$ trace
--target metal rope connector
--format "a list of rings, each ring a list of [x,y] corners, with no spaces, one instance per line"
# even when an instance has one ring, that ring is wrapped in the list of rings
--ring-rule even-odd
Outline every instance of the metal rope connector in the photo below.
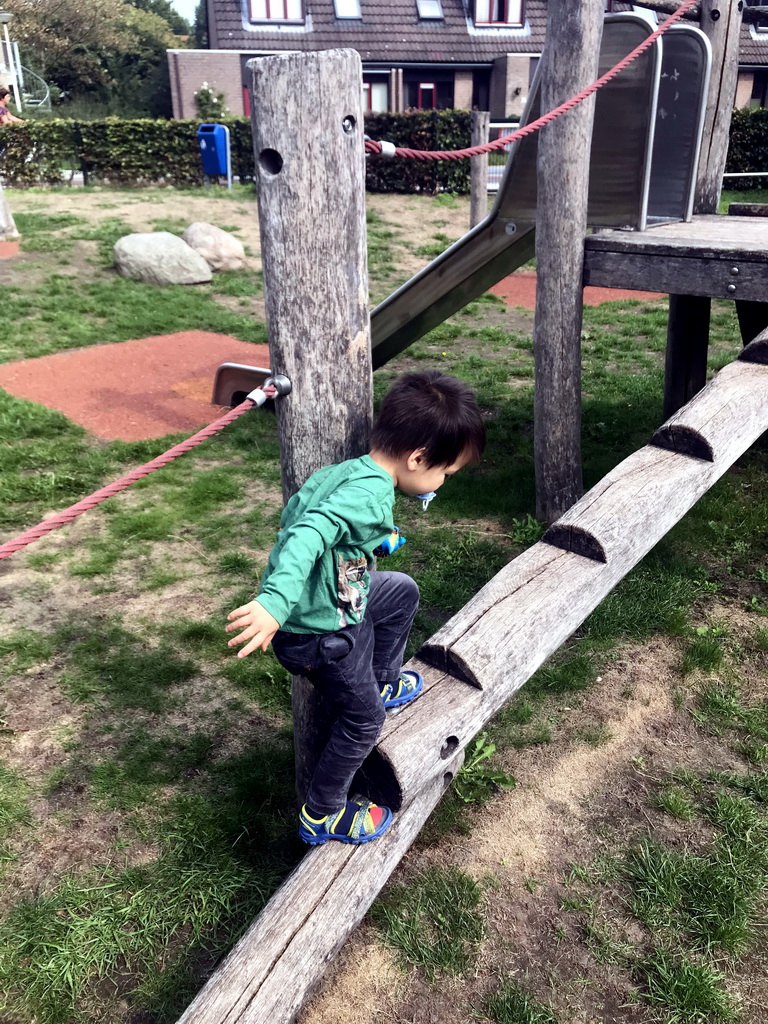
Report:
[[[289,378],[282,374],[277,374],[267,378],[261,386],[254,389],[246,396],[246,400],[252,401],[256,407],[262,406],[269,398],[283,397],[289,394],[292,388]]]
[[[390,142],[381,140],[379,144],[381,147],[380,156],[391,158],[396,156],[396,148],[395,144]]]

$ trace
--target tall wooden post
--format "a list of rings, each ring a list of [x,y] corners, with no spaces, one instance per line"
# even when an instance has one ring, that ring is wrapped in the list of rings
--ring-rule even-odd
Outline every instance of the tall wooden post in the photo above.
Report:
[[[741,22],[742,0],[700,0],[700,28],[707,36],[712,48],[712,68],[704,123],[694,206],[694,213],[707,214],[717,213],[718,209],[729,142],[730,127],[738,77],[738,59]]]
[[[738,76],[738,55],[742,5],[740,0],[700,0],[700,28],[708,36],[712,49],[712,65],[703,132],[693,213],[712,214],[718,211],[729,140],[730,126]],[[695,395],[706,383],[711,299],[707,297],[670,294],[663,415],[666,420]]]
[[[486,218],[488,211],[488,175],[489,153],[470,158],[470,228],[474,227]],[[471,123],[471,147],[483,145],[489,141],[490,112],[486,111],[473,111]]]
[[[580,360],[584,236],[586,232],[589,166],[594,100],[593,96],[540,131],[538,147],[538,187],[536,236],[537,290],[534,336],[535,380],[535,450],[537,518],[552,523],[582,495]],[[549,4],[546,44],[542,57],[541,109],[549,111],[597,78],[604,4],[599,0],[560,0]]]
[[[317,468],[366,453],[372,417],[372,383],[366,241],[361,57],[352,49],[310,53],[291,53],[251,61],[253,134],[271,369],[291,379],[292,394],[276,404],[285,502]],[[294,679],[293,698],[298,799],[302,800],[328,729],[328,714],[307,680]]]

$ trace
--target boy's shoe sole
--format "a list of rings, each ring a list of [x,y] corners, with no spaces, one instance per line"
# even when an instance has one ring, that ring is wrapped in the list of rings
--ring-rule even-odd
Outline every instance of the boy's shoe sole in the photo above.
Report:
[[[385,710],[400,707],[413,701],[421,694],[423,687],[423,678],[420,673],[413,670],[401,670],[399,679],[405,681],[406,687],[399,695],[387,698],[383,698],[383,702]],[[391,691],[391,684],[388,684]]]
[[[379,838],[388,828],[392,821],[392,812],[389,808],[376,804],[385,813],[379,825],[369,833],[363,833],[362,829],[365,816],[372,805],[369,801],[354,800],[360,806],[352,820],[352,834],[330,832],[323,826],[318,826],[305,818],[303,810],[299,817],[299,828],[298,833],[301,840],[310,846],[322,845],[329,841],[335,841],[347,844],[362,845]]]

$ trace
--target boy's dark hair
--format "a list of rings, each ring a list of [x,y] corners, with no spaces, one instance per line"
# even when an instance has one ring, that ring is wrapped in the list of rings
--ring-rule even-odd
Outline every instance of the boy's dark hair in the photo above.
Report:
[[[0,102],[7,97],[11,95],[10,91],[6,88],[0,86]]]
[[[464,453],[477,460],[485,446],[485,430],[481,414],[472,391],[463,381],[434,370],[403,375],[396,380],[384,398],[371,433],[371,448],[395,457],[422,448],[428,467],[453,465]]]

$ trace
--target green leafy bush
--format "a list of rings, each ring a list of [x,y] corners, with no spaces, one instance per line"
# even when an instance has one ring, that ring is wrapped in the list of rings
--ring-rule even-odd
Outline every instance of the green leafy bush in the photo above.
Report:
[[[87,184],[107,184],[115,186],[176,185],[201,185],[204,180],[196,136],[198,124],[197,120],[128,120],[112,117],[99,121],[48,120],[5,126],[0,151],[0,172],[10,186],[58,185],[72,180],[73,173],[81,171]],[[366,119],[366,133],[375,139],[383,139],[414,149],[455,149],[469,146],[471,114],[465,111],[428,111],[411,114],[371,115]],[[469,162],[465,160],[447,162],[368,158],[366,185],[369,191],[406,193],[447,191],[467,192],[469,188]],[[251,128],[248,118],[217,118],[230,129],[233,175],[243,182],[254,180],[254,164]]]
[[[734,110],[731,125],[729,147],[725,172],[768,171],[768,108]],[[728,179],[727,188],[735,190],[749,190],[762,187],[766,179],[756,178]]]

